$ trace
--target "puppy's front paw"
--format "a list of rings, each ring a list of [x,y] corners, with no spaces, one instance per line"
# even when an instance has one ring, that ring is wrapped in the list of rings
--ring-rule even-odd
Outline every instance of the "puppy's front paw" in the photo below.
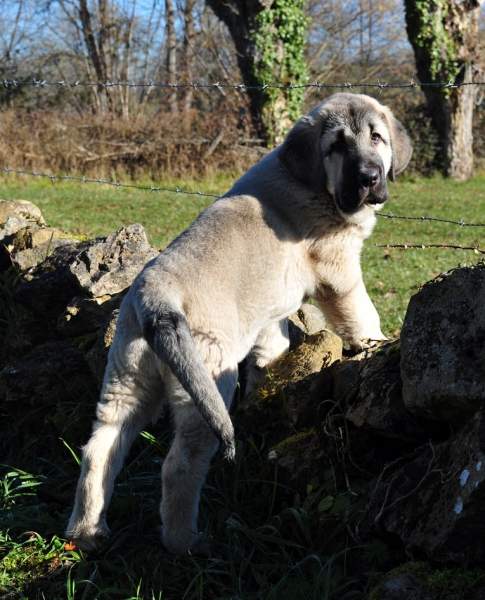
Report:
[[[383,334],[379,334],[381,335],[374,338],[366,338],[360,339],[350,343],[352,349],[356,351],[360,351],[378,346],[389,340]]]

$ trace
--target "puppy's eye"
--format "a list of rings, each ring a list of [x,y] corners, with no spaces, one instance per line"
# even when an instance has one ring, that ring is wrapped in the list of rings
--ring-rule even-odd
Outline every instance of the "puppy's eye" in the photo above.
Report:
[[[372,142],[377,143],[381,141],[382,139],[381,135],[379,133],[375,132],[371,134],[371,138]]]
[[[331,150],[331,152],[342,152],[344,149],[344,145],[342,141],[341,141],[338,140],[333,143],[332,143],[330,148]]]

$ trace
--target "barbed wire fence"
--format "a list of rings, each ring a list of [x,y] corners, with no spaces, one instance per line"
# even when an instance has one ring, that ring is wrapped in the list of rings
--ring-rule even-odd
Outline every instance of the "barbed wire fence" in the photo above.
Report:
[[[188,88],[209,90],[230,89],[245,91],[252,89],[259,89],[263,91],[273,89],[294,89],[301,88],[321,90],[328,89],[346,89],[351,91],[355,88],[375,89],[380,93],[385,89],[397,89],[412,90],[427,87],[455,88],[469,86],[476,86],[481,95],[485,85],[485,81],[455,83],[451,81],[447,82],[416,82],[412,80],[406,83],[383,83],[379,81],[375,83],[348,82],[338,83],[321,83],[317,82],[298,85],[289,84],[285,85],[274,84],[249,86],[242,84],[236,84],[216,82],[212,83],[200,81],[181,83],[149,82],[127,82],[121,81],[115,82],[49,81],[40,79],[24,80],[10,80],[4,79],[0,81],[0,86],[32,86],[38,88],[61,87],[77,88],[88,87],[103,87],[108,88],[123,87],[135,90],[141,88],[152,88],[184,90]],[[0,168],[0,172],[7,174],[13,173],[18,175],[50,179],[53,183],[57,181],[66,182],[72,182],[112,186],[118,188],[128,188],[154,193],[166,192],[181,195],[197,196],[218,199],[221,194],[159,186],[151,186],[123,183],[102,178],[95,179],[67,174],[57,175],[4,166]],[[417,216],[397,215],[391,213],[377,213],[378,217],[396,222],[397,220],[425,222],[439,222],[462,227],[485,227],[485,223],[466,222],[462,217],[458,220],[445,219],[429,216]],[[465,250],[472,250],[479,254],[484,254],[485,250],[477,246],[469,246],[438,244],[395,244],[393,245],[376,245],[381,247],[408,249],[447,248]]]
[[[253,85],[224,83],[218,82],[211,83],[200,81],[193,81],[182,83],[171,83],[150,81],[146,82],[128,82],[124,81],[112,82],[108,81],[104,82],[82,81],[69,82],[64,80],[59,81],[35,80],[12,80],[2,79],[0,83],[3,87],[16,86],[53,87],[51,86],[76,88],[85,87],[96,87],[113,88],[118,87],[136,89],[140,88],[181,89],[233,89],[242,91],[259,89],[263,91],[274,89],[286,90],[303,89],[337,89],[372,88],[382,91],[386,89],[406,89],[410,90],[427,87],[454,88],[469,86],[485,86],[485,81],[464,82],[456,83],[452,81],[446,82],[416,82],[412,79],[407,83],[383,83],[379,81],[375,83],[350,82],[334,83],[317,82],[295,85],[291,83],[283,85],[279,84],[271,84]]]

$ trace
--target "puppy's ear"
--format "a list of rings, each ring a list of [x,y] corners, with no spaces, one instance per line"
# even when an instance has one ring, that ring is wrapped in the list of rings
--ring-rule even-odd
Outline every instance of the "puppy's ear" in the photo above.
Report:
[[[394,182],[398,173],[403,171],[409,162],[413,151],[411,141],[404,127],[400,121],[394,117],[390,109],[386,108],[385,117],[389,128],[391,141],[392,155],[392,162],[389,174],[388,173],[390,181]]]
[[[316,191],[321,191],[324,187],[325,178],[320,146],[323,119],[323,115],[313,112],[301,118],[290,131],[279,150],[278,159],[284,170],[297,180],[306,184]]]

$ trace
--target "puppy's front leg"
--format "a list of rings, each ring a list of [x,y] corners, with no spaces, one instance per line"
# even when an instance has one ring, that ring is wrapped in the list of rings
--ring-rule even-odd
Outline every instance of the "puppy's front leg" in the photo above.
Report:
[[[289,345],[288,319],[284,319],[279,322],[271,323],[261,330],[255,344],[252,349],[246,360],[246,376],[244,394],[246,395],[257,386],[262,376],[263,370],[283,354],[288,351]]]
[[[351,289],[343,293],[326,288],[321,290],[316,298],[325,316],[338,334],[346,340],[353,348],[362,349],[378,341],[387,339],[383,334],[380,327],[380,318],[366,290],[363,280],[359,278]]]

